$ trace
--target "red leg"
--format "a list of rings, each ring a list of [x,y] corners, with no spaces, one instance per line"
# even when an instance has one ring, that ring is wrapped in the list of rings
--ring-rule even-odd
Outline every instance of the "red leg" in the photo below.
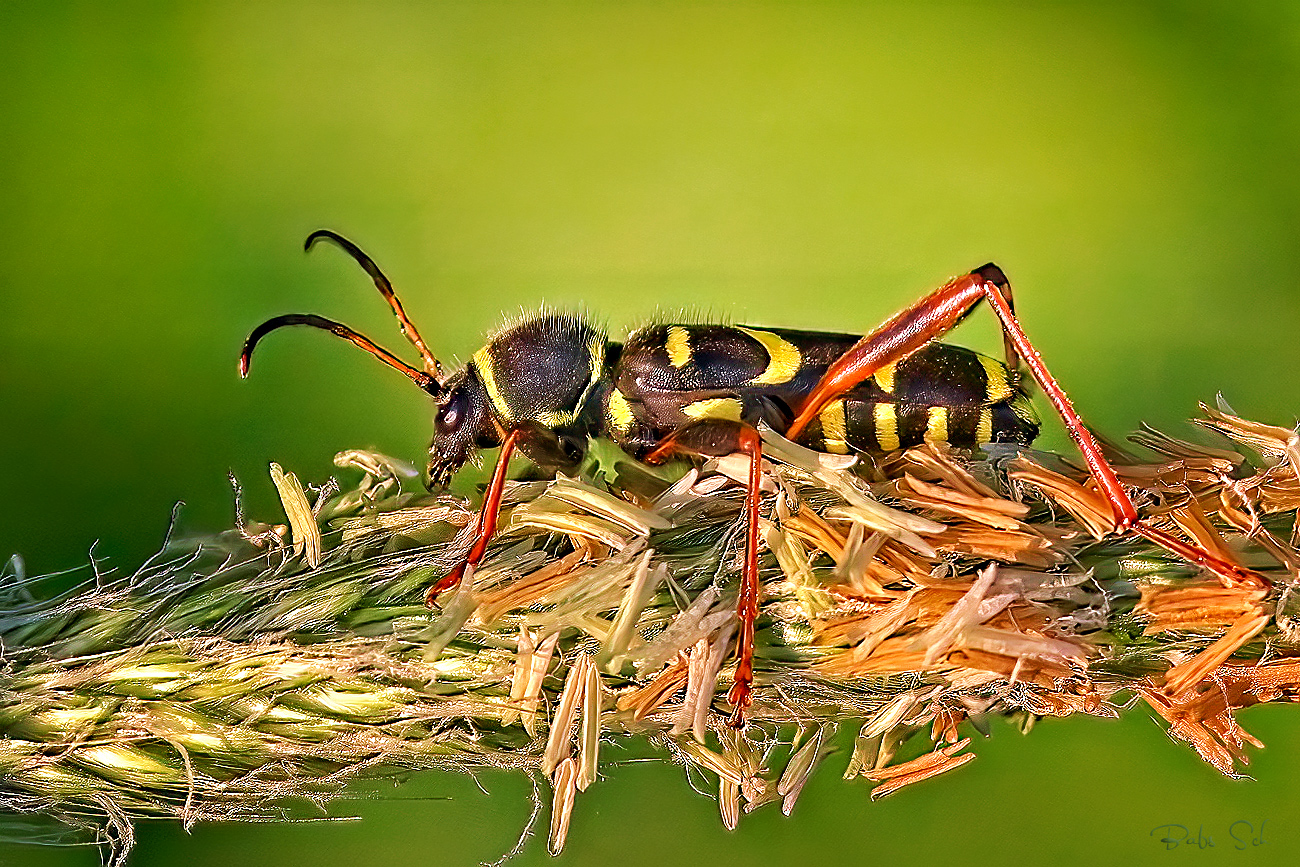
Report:
[[[1136,532],[1184,559],[1215,572],[1230,586],[1244,583],[1253,586],[1267,586],[1267,582],[1256,573],[1220,559],[1196,544],[1186,542],[1140,519],[1135,507],[1097,443],[1078,415],[1068,397],[1050,373],[1018,323],[1007,300],[993,283],[985,282],[982,286],[985,298],[1001,321],[1005,335],[1021,356],[1062,420],[1068,433],[1079,448],[1092,476],[1112,506],[1117,530]]]
[[[432,607],[441,592],[458,585],[468,570],[478,566],[486,552],[489,543],[495,531],[510,457],[523,433],[522,429],[513,429],[506,436],[501,446],[497,463],[491,480],[484,496],[484,501],[477,520],[475,541],[466,559],[431,587],[426,594],[426,605]]]
[[[1001,322],[1007,339],[1012,343],[1064,423],[1067,432],[1079,448],[1092,476],[1112,506],[1117,529],[1123,531],[1130,529],[1138,520],[1138,512],[1109,463],[1104,457],[1099,446],[1078,415],[1068,397],[1044,365],[1039,354],[1028,340],[1005,299],[992,283],[985,282],[980,285],[984,296]]]
[[[998,267],[989,265],[957,278],[893,317],[839,358],[815,386],[785,435],[795,439],[825,406],[884,367],[901,360],[951,329],[982,300],[987,301],[1002,324],[1009,363],[1016,367],[1022,359],[1057,412],[1072,440],[1076,443],[1093,478],[1112,507],[1117,531],[1138,533],[1185,559],[1214,571],[1230,583],[1262,584],[1263,579],[1254,573],[1225,562],[1196,545],[1185,542],[1139,519],[1138,511],[1095,440],[1021,328],[1013,312],[1009,284]]]
[[[730,722],[733,727],[743,727],[752,702],[754,638],[759,599],[758,562],[758,520],[761,497],[761,466],[762,460],[761,437],[756,428],[741,424],[735,426],[735,450],[744,452],[751,459],[746,496],[746,548],[742,580],[736,609],[740,625],[737,649],[737,667],[728,700],[734,709]],[[677,451],[696,452],[680,440],[681,430],[664,438],[646,458],[647,462],[658,463]],[[692,432],[697,426],[685,430]]]
[[[1140,520],[1132,526],[1132,531],[1186,560],[1216,573],[1228,587],[1241,586],[1260,588],[1268,587],[1269,583],[1260,575],[1248,569],[1224,561],[1197,545],[1187,542],[1152,525],[1145,520]]]

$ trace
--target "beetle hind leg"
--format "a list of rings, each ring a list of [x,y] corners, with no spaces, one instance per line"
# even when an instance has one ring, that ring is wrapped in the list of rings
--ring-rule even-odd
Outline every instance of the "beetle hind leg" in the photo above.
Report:
[[[1143,520],[1097,442],[1025,334],[1014,313],[1010,284],[1000,267],[989,264],[954,279],[885,322],[838,358],[814,387],[784,434],[794,440],[816,419],[823,408],[884,367],[909,356],[959,323],[982,301],[987,302],[1002,325],[1008,364],[1015,373],[1023,364],[1040,387],[1080,451],[1094,481],[1111,506],[1117,532],[1139,534],[1183,559],[1214,572],[1230,586],[1267,586],[1265,580],[1254,572],[1223,561],[1197,544],[1183,541]]]

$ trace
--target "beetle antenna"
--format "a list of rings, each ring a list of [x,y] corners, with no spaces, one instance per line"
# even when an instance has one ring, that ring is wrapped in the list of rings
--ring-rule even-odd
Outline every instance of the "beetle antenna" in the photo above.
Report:
[[[309,252],[319,239],[326,239],[335,243],[355,259],[373,280],[375,286],[391,307],[399,322],[400,330],[421,355],[426,371],[437,379],[440,384],[443,380],[442,371],[440,364],[405,313],[404,309],[389,280],[371,258],[352,242],[331,230],[323,229],[311,233],[305,241],[304,250]]]
[[[289,325],[305,325],[329,331],[338,336],[351,342],[386,364],[402,373],[435,398],[442,392],[441,383],[431,374],[412,367],[354,330],[338,322],[313,314],[286,314],[268,320],[254,329],[246,340],[240,355],[239,364],[241,378],[248,376],[253,351],[262,338],[273,330]]]

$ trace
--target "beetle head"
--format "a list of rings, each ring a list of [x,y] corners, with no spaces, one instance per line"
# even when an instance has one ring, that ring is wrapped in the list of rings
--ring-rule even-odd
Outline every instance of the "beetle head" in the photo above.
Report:
[[[491,416],[487,392],[471,366],[455,374],[447,381],[443,392],[437,396],[438,409],[434,419],[434,434],[430,444],[426,480],[427,487],[445,487],[454,475],[469,459],[475,450],[499,444],[498,430]]]
[[[427,478],[430,487],[444,486],[477,449],[499,446],[504,431],[527,427],[531,432],[520,448],[537,463],[549,466],[571,465],[580,455],[585,436],[580,420],[588,398],[602,373],[606,343],[604,335],[577,317],[565,314],[543,313],[522,320],[499,331],[475,354],[467,367],[444,382],[431,440]]]

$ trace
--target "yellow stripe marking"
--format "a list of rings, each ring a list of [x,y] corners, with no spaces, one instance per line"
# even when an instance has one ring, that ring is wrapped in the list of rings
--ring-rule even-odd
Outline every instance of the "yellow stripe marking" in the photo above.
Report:
[[[991,408],[986,407],[981,410],[976,429],[975,436],[976,444],[981,445],[991,442],[993,434],[993,413]]]
[[[896,406],[891,403],[875,403],[874,408],[875,435],[879,447],[885,451],[892,451],[900,448],[897,426]]]
[[[824,406],[819,415],[825,451],[834,454],[848,454],[846,409],[844,400],[838,400]]]
[[[577,416],[577,412],[567,411],[550,411],[539,413],[534,420],[545,427],[552,428],[557,428],[566,426],[574,422]]]
[[[927,429],[923,439],[929,442],[947,443],[948,439],[948,412],[946,407],[936,406],[928,408],[927,415]]]
[[[1007,400],[1012,396],[1013,390],[1009,380],[1008,371],[1005,365],[993,359],[983,355],[977,355],[986,372],[985,401],[990,404],[999,403]]]
[[[778,335],[770,332],[739,327],[739,330],[762,344],[769,357],[769,364],[762,374],[749,381],[753,385],[775,385],[789,382],[797,373],[802,362],[802,356],[799,349]]]
[[[593,383],[598,382],[602,378],[606,346],[606,341],[603,335],[594,335],[589,342],[589,354],[591,377],[589,382]]]
[[[895,382],[896,364],[890,364],[878,370],[873,374],[873,378],[878,386],[887,393],[893,394],[895,389]]]
[[[742,407],[740,400],[733,398],[710,398],[693,402],[682,407],[682,412],[688,417],[696,420],[705,419],[714,419],[740,422]]]
[[[508,406],[495,381],[492,360],[488,352],[488,347],[484,346],[473,355],[473,361],[480,378],[484,385],[492,404],[501,420],[506,423],[513,421],[513,417]]]
[[[635,422],[635,417],[630,405],[620,390],[615,389],[611,392],[608,402],[607,412],[612,429],[617,433],[625,435],[630,432]]]
[[[670,362],[675,368],[681,368],[690,362],[692,353],[689,341],[689,333],[687,329],[679,326],[672,326],[668,328],[665,346]]]

